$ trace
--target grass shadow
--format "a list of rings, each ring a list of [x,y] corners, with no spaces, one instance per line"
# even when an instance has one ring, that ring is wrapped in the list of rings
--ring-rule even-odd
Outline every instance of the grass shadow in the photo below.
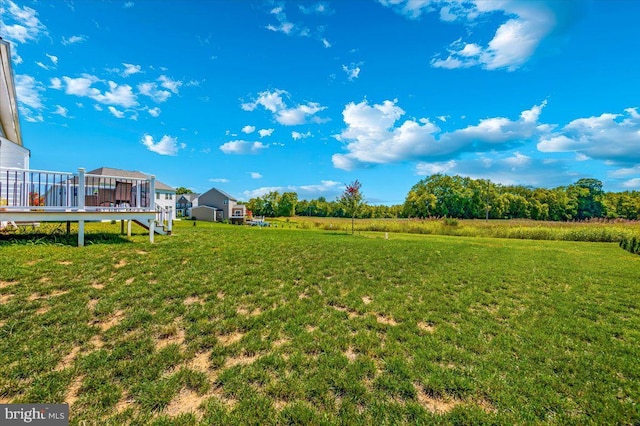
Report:
[[[0,234],[0,246],[19,245],[49,245],[72,246],[77,246],[78,242],[78,233],[64,234],[33,232],[26,232],[24,233],[18,233]],[[85,245],[100,244],[128,244],[133,242],[126,237],[118,234],[108,233],[85,233]]]

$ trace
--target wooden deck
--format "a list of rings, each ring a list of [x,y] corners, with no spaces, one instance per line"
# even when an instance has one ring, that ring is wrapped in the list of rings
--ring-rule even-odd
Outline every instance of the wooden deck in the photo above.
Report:
[[[84,246],[84,224],[89,221],[110,221],[115,220],[128,221],[129,236],[132,220],[148,225],[150,242],[154,242],[155,227],[158,213],[155,204],[155,179],[152,175],[149,179],[137,179],[86,174],[82,168],[76,173],[15,169],[0,169],[0,223],[21,222],[77,222],[79,230],[78,235],[78,246]]]

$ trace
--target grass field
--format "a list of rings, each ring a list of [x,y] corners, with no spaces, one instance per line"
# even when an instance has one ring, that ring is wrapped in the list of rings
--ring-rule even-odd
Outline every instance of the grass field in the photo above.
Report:
[[[28,242],[0,245],[0,402],[70,402],[71,424],[399,424],[639,424],[640,415],[640,258],[611,243],[544,241],[395,234],[388,237],[373,232],[349,237],[342,232],[244,227],[188,222],[176,223],[174,237],[158,237],[153,246],[142,232],[130,240],[88,233],[86,248]],[[117,233],[120,225],[96,225],[95,230]]]

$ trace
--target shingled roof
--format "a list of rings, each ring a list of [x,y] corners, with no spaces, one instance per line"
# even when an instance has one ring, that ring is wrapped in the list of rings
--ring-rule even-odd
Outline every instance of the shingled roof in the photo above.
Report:
[[[151,176],[138,171],[129,171],[118,169],[106,167],[100,167],[100,168],[87,172],[88,174],[106,176],[121,177],[126,178],[147,179]],[[155,182],[155,186],[156,190],[175,191],[175,188],[171,187],[156,179]]]

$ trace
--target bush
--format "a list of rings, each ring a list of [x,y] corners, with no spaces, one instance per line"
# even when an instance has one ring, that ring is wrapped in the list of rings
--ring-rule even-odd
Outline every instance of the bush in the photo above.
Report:
[[[640,256],[640,240],[638,240],[635,236],[631,238],[626,237],[621,240],[619,244],[620,244],[620,247],[634,254],[639,254]]]
[[[442,222],[444,226],[456,227],[459,223],[457,219],[453,218],[449,218],[445,217]]]

